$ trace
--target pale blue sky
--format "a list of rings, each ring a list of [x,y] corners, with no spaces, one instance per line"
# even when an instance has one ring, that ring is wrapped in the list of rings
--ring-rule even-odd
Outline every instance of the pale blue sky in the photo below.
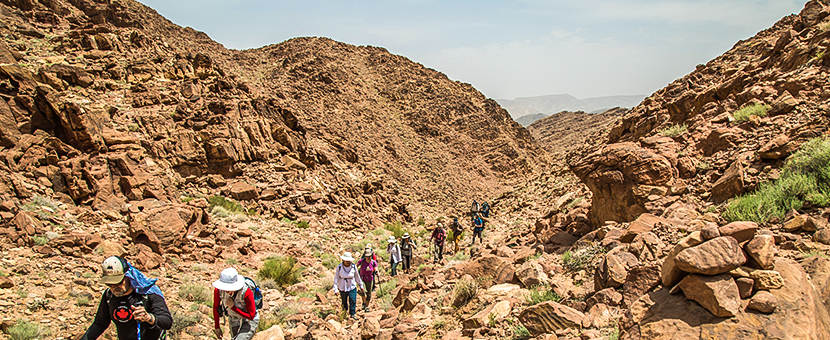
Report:
[[[650,94],[728,50],[739,40],[749,38],[787,15],[800,12],[806,0],[636,0],[554,1],[532,0],[497,1],[486,0],[472,1],[394,0],[377,1],[331,0],[280,1],[276,0],[139,0],[175,23],[202,31],[229,48],[240,49],[255,48],[302,36],[323,36],[351,44],[380,46],[444,73],[452,79],[470,83],[488,97],[502,99],[566,93],[582,98],[612,95]]]

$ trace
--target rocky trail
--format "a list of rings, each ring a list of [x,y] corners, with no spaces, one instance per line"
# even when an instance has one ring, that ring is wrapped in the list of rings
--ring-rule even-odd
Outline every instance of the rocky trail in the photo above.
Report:
[[[830,184],[828,128],[830,121],[830,53],[830,3],[808,0],[802,12],[785,18],[654,94],[633,109],[589,118],[576,114],[558,118],[586,122],[560,126],[550,117],[529,132],[511,120],[508,113],[472,87],[378,47],[349,45],[322,38],[299,38],[253,50],[230,51],[195,29],[178,27],[149,8],[131,0],[0,0],[0,255],[0,339],[76,339],[89,326],[102,292],[100,261],[119,254],[158,282],[174,315],[173,339],[212,339],[211,287],[221,270],[231,266],[258,280],[266,296],[257,339],[826,339],[830,331]],[[382,260],[380,283],[369,309],[354,322],[343,315],[332,287],[333,269],[344,251],[359,253],[370,243]],[[467,230],[461,251],[433,265],[428,244],[429,227],[457,216]],[[410,232],[419,246],[411,273],[390,277],[385,239]],[[470,246],[468,204],[473,198],[494,205],[483,243]],[[113,326],[103,338],[115,339]]]

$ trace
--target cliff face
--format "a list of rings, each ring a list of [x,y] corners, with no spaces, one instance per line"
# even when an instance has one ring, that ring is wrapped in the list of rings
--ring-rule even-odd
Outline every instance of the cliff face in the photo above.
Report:
[[[200,32],[175,25],[136,1],[60,0],[8,1],[1,3],[0,50],[0,172],[0,193],[4,200],[54,195],[77,204],[90,204],[99,210],[124,211],[128,202],[151,198],[170,201],[208,192],[232,196],[264,214],[278,217],[307,218],[329,224],[379,224],[381,220],[412,219],[409,209],[451,205],[474,194],[485,196],[498,191],[502,184],[526,176],[544,162],[537,144],[493,101],[485,98],[470,85],[451,81],[442,74],[376,47],[357,47],[322,38],[299,38],[254,50],[230,51]]]
[[[629,221],[643,212],[662,214],[676,210],[680,199],[690,194],[700,202],[720,203],[755,188],[760,182],[776,177],[784,159],[808,139],[827,134],[830,93],[826,89],[830,54],[824,53],[830,42],[827,18],[830,11],[824,2],[810,0],[800,14],[785,17],[772,27],[736,44],[731,50],[707,63],[698,65],[696,70],[653,94],[615,123],[601,143],[572,152],[569,163],[573,171],[593,190],[592,221],[598,225],[606,221]],[[769,106],[768,115],[736,119],[741,108],[756,105]]]

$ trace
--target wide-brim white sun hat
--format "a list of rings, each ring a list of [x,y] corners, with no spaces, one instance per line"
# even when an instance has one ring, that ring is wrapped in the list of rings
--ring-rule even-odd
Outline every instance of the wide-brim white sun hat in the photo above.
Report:
[[[406,239],[410,238],[410,236],[408,232],[406,233],[404,233],[402,237],[402,239]]]
[[[341,260],[349,262],[354,262],[355,259],[352,256],[351,252],[344,252],[344,253],[341,257],[340,255]]]
[[[386,241],[389,243],[394,243],[396,242],[396,238],[394,236],[390,236],[388,240]]]
[[[225,291],[237,291],[243,288],[245,284],[244,277],[238,274],[237,270],[233,268],[225,268],[220,274],[220,278],[212,283],[212,286],[220,290]]]

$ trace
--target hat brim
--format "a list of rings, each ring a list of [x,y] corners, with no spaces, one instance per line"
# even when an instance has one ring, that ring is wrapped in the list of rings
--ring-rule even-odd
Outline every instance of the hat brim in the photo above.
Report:
[[[222,280],[217,280],[212,283],[212,286],[219,290],[226,291],[237,291],[243,288],[245,284],[243,275],[237,275],[237,281],[233,283],[228,283],[220,281]]]
[[[117,284],[121,283],[125,276],[124,274],[120,274],[116,275],[103,275],[100,281],[103,284],[111,284],[109,285]]]
[[[390,243],[394,243],[397,241],[394,239],[388,239],[387,242]]]
[[[340,259],[344,261],[350,262],[354,262],[355,259],[352,257],[340,256]]]

